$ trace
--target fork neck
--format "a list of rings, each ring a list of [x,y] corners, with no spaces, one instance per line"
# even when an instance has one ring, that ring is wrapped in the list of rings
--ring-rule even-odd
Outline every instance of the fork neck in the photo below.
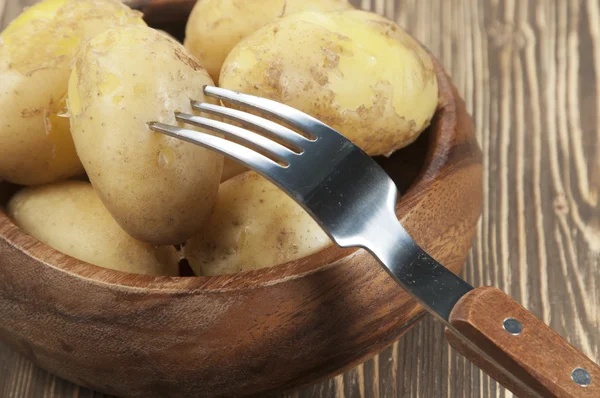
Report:
[[[406,290],[431,312],[447,323],[451,312],[457,301],[465,294],[474,289],[468,283],[448,270],[417,245],[395,216],[394,212],[387,209],[381,209],[367,226],[364,236],[369,236],[368,242],[363,242],[362,246],[372,253],[384,267],[389,274]]]

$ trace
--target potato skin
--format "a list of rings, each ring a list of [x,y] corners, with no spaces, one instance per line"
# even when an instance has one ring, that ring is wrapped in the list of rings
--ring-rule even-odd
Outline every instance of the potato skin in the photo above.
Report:
[[[220,70],[224,60],[233,47],[242,39],[274,19],[302,11],[333,11],[353,8],[346,0],[203,0],[199,0],[194,7],[187,22],[185,45],[207,70],[215,82],[218,81]]]
[[[41,184],[68,178],[83,172],[83,168],[77,156],[69,130],[69,121],[65,104],[70,66],[80,46],[95,35],[111,27],[124,24],[143,24],[140,13],[133,11],[116,0],[46,0],[28,9],[12,22],[0,36],[0,179],[23,185]]]
[[[323,121],[344,135],[371,155],[386,155],[413,142],[428,125],[436,110],[438,102],[438,87],[432,60],[425,50],[396,24],[378,15],[364,11],[350,10],[330,13],[303,12],[291,15],[273,22],[261,28],[236,45],[223,64],[219,81],[221,87],[270,98],[299,109]]]
[[[174,276],[178,275],[178,254],[173,247],[157,247],[135,240],[122,230],[110,215],[89,183],[80,181],[65,181],[52,184],[25,188],[12,197],[8,205],[8,214],[18,226],[40,241],[72,257],[103,267],[131,273]]]
[[[232,178],[221,184],[217,201],[213,212],[201,233],[186,242],[184,250],[191,267],[197,275],[209,275],[228,274],[267,267],[287,262],[313,254],[331,245],[331,241],[318,224],[295,201],[269,181],[254,172],[249,171]]]
[[[227,157],[224,157],[224,161],[223,170],[221,178],[221,182],[226,181],[242,173],[248,171],[248,168],[242,164],[235,161]]]
[[[174,111],[192,113],[190,99],[204,100],[203,86],[214,84],[205,70],[190,56],[182,45],[162,34],[146,27],[128,26],[109,30],[90,41],[78,58],[71,74],[68,105],[71,115],[72,133],[77,150],[92,184],[108,209],[123,229],[137,239],[155,244],[175,244],[183,242],[199,230],[210,213],[217,195],[222,169],[223,157],[212,151],[151,131],[147,123],[151,120],[176,125]]]

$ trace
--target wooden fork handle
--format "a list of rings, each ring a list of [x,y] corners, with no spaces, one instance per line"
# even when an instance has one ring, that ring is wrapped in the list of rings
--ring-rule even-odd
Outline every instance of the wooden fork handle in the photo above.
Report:
[[[456,330],[446,329],[447,340],[453,347],[496,380],[520,397],[555,397],[564,398],[579,397],[600,398],[600,367],[576,349],[554,331],[498,288],[480,287],[463,296],[455,306],[450,317],[450,322]]]

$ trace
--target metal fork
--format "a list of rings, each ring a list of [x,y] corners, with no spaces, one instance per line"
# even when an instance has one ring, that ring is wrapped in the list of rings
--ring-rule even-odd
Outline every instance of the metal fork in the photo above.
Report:
[[[298,202],[320,225],[336,244],[342,247],[362,247],[371,253],[394,279],[430,312],[446,324],[449,343],[505,386],[520,396],[600,397],[600,368],[521,306],[498,289],[487,287],[474,288],[435,260],[416,244],[395,216],[397,189],[393,181],[374,160],[342,135],[318,120],[296,109],[271,100],[206,85],[204,91],[206,95],[282,122],[278,123],[254,114],[223,106],[192,101],[192,109],[233,121],[236,125],[197,115],[176,113],[176,120],[219,134],[225,138],[207,133],[156,122],[149,122],[149,129],[217,151],[242,163],[266,177]],[[548,357],[548,352],[562,359],[558,361]]]

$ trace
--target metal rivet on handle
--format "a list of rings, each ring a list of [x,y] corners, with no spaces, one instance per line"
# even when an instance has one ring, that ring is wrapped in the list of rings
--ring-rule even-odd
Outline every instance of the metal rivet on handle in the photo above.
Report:
[[[522,331],[523,327],[522,325],[517,319],[513,318],[506,318],[503,322],[503,326],[505,330],[513,335],[520,335]]]
[[[572,380],[579,385],[585,387],[590,385],[592,380],[591,376],[587,370],[582,368],[577,368],[572,371],[571,376]]]

